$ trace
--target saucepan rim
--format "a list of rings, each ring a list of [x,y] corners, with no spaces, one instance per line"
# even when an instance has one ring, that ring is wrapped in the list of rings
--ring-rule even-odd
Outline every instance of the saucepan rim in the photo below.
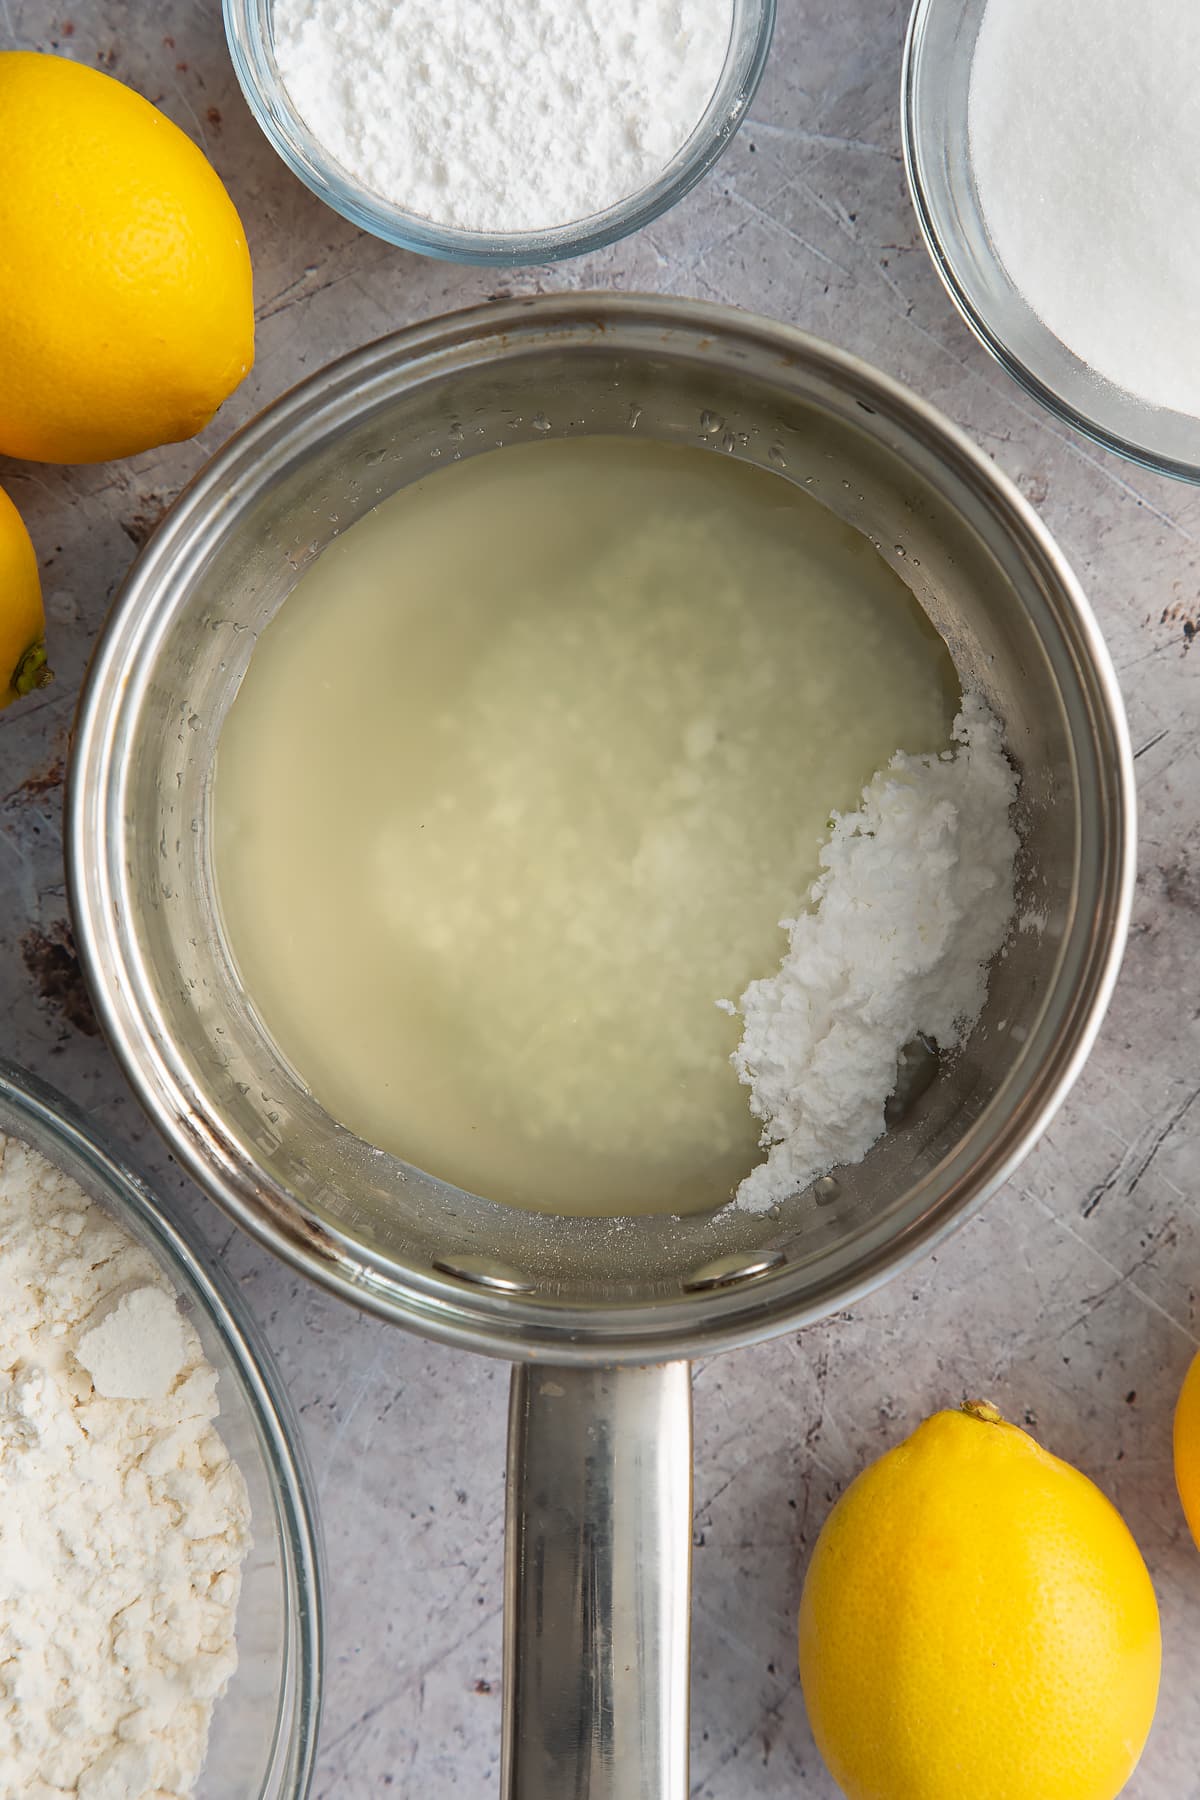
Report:
[[[501,1357],[574,1363],[648,1363],[758,1341],[847,1306],[919,1260],[983,1205],[1042,1134],[1090,1053],[1116,979],[1129,918],[1135,872],[1134,784],[1131,750],[1116,678],[1096,621],[1071,569],[1045,527],[1017,489],[965,436],[922,399],[854,357],[800,331],[721,306],[649,296],[572,294],[543,296],[471,309],[394,333],[322,369],[269,406],[230,440],[182,493],[135,563],[94,654],[79,705],[65,819],[69,893],[79,951],[105,1032],[134,1090],[181,1164],[234,1220],[299,1271],[361,1307],[439,1340]],[[387,395],[389,382],[422,380],[476,356],[528,355],[539,346],[625,341],[729,358],[767,357],[782,383],[815,371],[875,424],[897,431],[950,481],[966,484],[1048,593],[1081,690],[1071,741],[1089,733],[1098,791],[1082,795],[1094,849],[1093,905],[1075,908],[1053,998],[1057,1012],[1041,1059],[1015,1092],[1007,1081],[982,1116],[1004,1121],[972,1161],[956,1150],[927,1178],[928,1204],[865,1250],[846,1274],[816,1283],[785,1265],[758,1280],[660,1300],[588,1304],[482,1286],[458,1275],[399,1264],[354,1241],[249,1165],[196,1094],[158,1008],[123,889],[122,819],[116,802],[118,774],[129,740],[128,686],[166,628],[159,597],[201,563],[204,539],[227,517],[238,484],[311,448],[321,435]]]

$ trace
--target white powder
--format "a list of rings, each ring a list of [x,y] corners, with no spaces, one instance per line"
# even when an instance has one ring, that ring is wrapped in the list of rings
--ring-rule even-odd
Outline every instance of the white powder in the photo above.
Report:
[[[1200,416],[1200,181],[1200,5],[1186,0],[989,0],[976,46],[969,98],[970,147],[980,204],[997,253],[1013,281],[1048,328],[1101,376],[1156,404]]]
[[[490,232],[538,231],[586,218],[641,190],[662,172],[702,117],[723,70],[732,30],[732,0],[274,0],[273,31],[277,64],[292,103],[317,139],[362,184],[411,213],[457,228]]]
[[[204,1756],[212,1708],[236,1666],[234,1623],[250,1513],[244,1483],[211,1423],[217,1412],[217,1378],[152,1258],[60,1172],[18,1140],[0,1138],[0,1800],[180,1800],[192,1791]]]
[[[159,1287],[141,1287],[122,1295],[108,1315],[80,1336],[76,1346],[76,1357],[91,1376],[96,1392],[103,1397],[148,1400],[164,1399],[188,1357],[188,1330],[170,1294]]]
[[[746,1084],[769,1156],[740,1183],[735,1203],[758,1212],[799,1192],[835,1166],[859,1162],[884,1131],[884,1105],[896,1086],[898,1052],[920,1033],[947,1051],[961,1044],[979,1016],[986,995],[987,963],[1002,944],[1014,912],[1013,872],[1018,840],[1008,817],[1018,784],[1002,749],[1000,727],[980,697],[967,695],[954,728],[956,749],[939,757],[899,755],[867,785],[859,811],[836,818],[811,895],[814,910],[785,923],[790,943],[778,974],[751,984],[739,1002],[745,1031],[732,1061]]]

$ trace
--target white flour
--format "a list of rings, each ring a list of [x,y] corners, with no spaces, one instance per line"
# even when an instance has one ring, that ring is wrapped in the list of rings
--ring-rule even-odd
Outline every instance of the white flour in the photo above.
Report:
[[[1003,942],[1014,912],[1013,871],[1018,839],[1008,817],[1018,784],[1002,750],[1000,727],[981,699],[967,695],[955,725],[956,749],[939,757],[899,755],[867,785],[859,811],[838,817],[821,859],[824,872],[812,889],[813,910],[786,924],[790,945],[777,975],[752,983],[739,1001],[745,1029],[733,1062],[749,1093],[769,1156],[740,1183],[735,1204],[759,1212],[795,1194],[836,1166],[859,1162],[884,1131],[884,1106],[896,1083],[898,1052],[920,1032],[948,1051],[962,1043],[980,1014],[986,994],[988,962]]]
[[[969,139],[980,203],[997,252],[1013,281],[1048,328],[1100,375],[1159,405],[1200,416],[1200,354],[1195,326],[1200,302],[1200,186],[1195,175],[1200,152],[1200,7],[1188,0],[989,0],[976,44],[969,100]]]
[[[68,1179],[18,1140],[0,1138],[0,1800],[178,1800],[192,1791],[204,1756],[212,1707],[235,1669],[234,1622],[250,1517],[245,1485],[210,1421],[217,1415],[216,1376],[153,1260]]]
[[[541,230],[588,217],[639,191],[662,172],[702,117],[724,67],[732,26],[732,0],[274,0],[273,31],[277,64],[295,109],[336,160],[363,184],[411,213],[458,228],[496,232]]]

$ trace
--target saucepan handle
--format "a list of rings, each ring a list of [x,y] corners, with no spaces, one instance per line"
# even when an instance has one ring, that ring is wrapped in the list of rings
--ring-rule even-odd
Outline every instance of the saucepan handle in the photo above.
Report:
[[[505,1596],[503,1800],[688,1800],[690,1566],[692,1517],[692,1433],[690,1368],[678,1362],[649,1368],[590,1369],[521,1364],[513,1371],[510,1401]]]

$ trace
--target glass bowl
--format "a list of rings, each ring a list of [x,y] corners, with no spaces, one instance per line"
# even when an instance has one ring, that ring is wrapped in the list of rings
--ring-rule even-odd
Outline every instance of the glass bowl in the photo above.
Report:
[[[404,249],[461,263],[527,265],[577,256],[603,247],[637,231],[674,205],[717,161],[748,111],[769,54],[777,0],[734,0],[732,32],[725,65],[705,113],[676,155],[651,184],[600,213],[555,227],[520,233],[490,233],[445,226],[406,211],[363,185],[331,157],[294,108],[276,64],[273,39],[273,0],[222,0],[225,28],[235,72],[249,105],[264,133],[295,174],[318,196],[355,225]]]
[[[238,1296],[178,1227],[165,1218],[145,1185],[97,1135],[91,1123],[50,1087],[0,1058],[0,1132],[28,1144],[69,1177],[152,1255],[170,1280],[219,1378],[220,1413],[216,1427],[245,1478],[251,1502],[253,1543],[245,1562],[237,1625],[238,1667],[228,1689],[215,1708],[208,1752],[194,1800],[301,1800],[309,1793],[315,1756],[321,1697],[321,1605],[318,1539],[309,1478],[291,1408]]]
[[[1200,419],[1153,404],[1108,381],[1080,359],[1041,321],[1010,279],[993,246],[981,209],[968,147],[968,106],[971,69],[987,0],[916,0],[908,29],[902,77],[902,139],[909,186],[923,236],[940,277],[968,325],[997,360],[1044,407],[1107,448],[1153,471],[1200,482]]]

